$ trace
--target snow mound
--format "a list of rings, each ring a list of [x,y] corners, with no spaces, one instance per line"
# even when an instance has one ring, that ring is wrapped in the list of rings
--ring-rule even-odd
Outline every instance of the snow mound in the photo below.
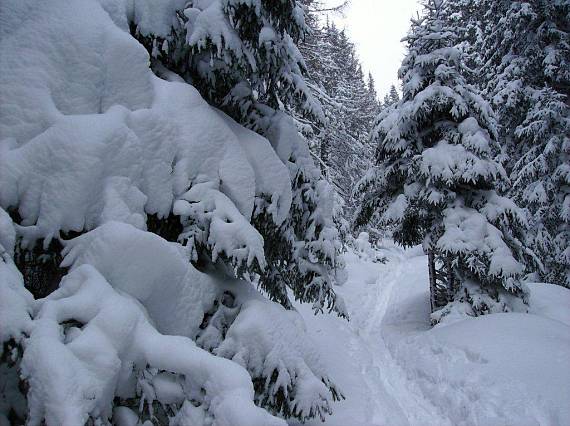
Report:
[[[419,384],[424,396],[441,409],[451,420],[453,424],[470,425],[563,425],[570,417],[567,403],[570,399],[570,371],[567,366],[570,355],[570,327],[559,322],[527,314],[499,313],[458,322],[436,328],[424,334],[409,339],[396,349],[396,356],[405,365],[408,377]]]
[[[533,314],[541,316],[558,321],[570,326],[570,290],[558,285],[542,283],[526,283],[530,290],[530,305],[529,312]]]
[[[178,244],[168,242],[156,235],[139,230],[130,225],[117,222],[110,222],[68,242],[65,248],[63,266],[69,267],[73,270],[84,265],[92,265],[114,289],[130,295],[143,305],[157,328],[163,334],[177,335],[193,338],[197,333],[204,315],[212,305],[219,293],[213,278],[196,270],[189,262],[184,248]]]
[[[236,364],[212,355],[196,346],[194,342],[185,337],[162,335],[152,326],[144,309],[129,294],[117,292],[92,265],[81,265],[65,277],[59,289],[41,301],[31,336],[27,342],[22,363],[22,374],[30,383],[28,424],[40,424],[44,418],[48,425],[83,425],[89,418],[106,419],[110,417],[116,388],[122,398],[134,397],[135,388],[132,378],[134,372],[150,367],[182,376],[183,397],[198,404],[206,416],[214,416],[216,425],[284,425],[283,421],[273,418],[266,412],[253,404],[253,387],[248,373]]]

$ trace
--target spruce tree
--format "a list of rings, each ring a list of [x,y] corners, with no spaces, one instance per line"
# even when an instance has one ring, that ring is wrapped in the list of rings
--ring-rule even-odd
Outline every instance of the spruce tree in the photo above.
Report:
[[[308,84],[321,104],[326,118],[326,123],[310,122],[310,132],[305,133],[324,174],[340,196],[337,206],[342,205],[344,217],[350,217],[354,209],[355,200],[352,193],[354,183],[362,177],[363,170],[367,169],[373,150],[368,140],[371,124],[378,111],[378,105],[373,81],[371,86],[366,85],[360,63],[357,57],[355,47],[344,31],[332,23],[320,24],[318,17],[313,13],[308,16],[307,21],[309,28],[308,35],[300,44],[300,49],[306,59],[308,74]],[[297,117],[303,129],[307,127],[303,117]]]
[[[389,108],[394,105],[397,104],[400,99],[400,97],[395,86],[391,85],[389,92],[384,96],[383,103],[383,108]]]
[[[332,191],[317,169],[299,137],[286,122],[291,119],[287,114],[305,118],[308,122],[321,123],[326,119],[320,104],[305,81],[306,65],[296,43],[308,32],[302,5],[297,0],[286,0],[282,2],[237,0],[217,0],[206,2],[192,0],[172,17],[172,25],[168,33],[151,32],[135,18],[131,25],[131,32],[146,47],[153,58],[153,68],[160,77],[169,78],[169,72],[174,72],[196,87],[204,98],[239,122],[268,138],[290,171],[294,203],[284,224],[274,220],[271,194],[258,194],[251,222],[264,238],[265,269],[259,265],[230,264],[228,269],[240,277],[254,276],[270,297],[289,309],[292,305],[285,288],[292,289],[294,297],[304,302],[313,302],[316,312],[327,308],[341,312],[342,303],[336,304],[337,299],[333,287],[338,272],[343,266],[340,256],[341,244],[333,218]],[[197,244],[194,259],[217,261],[211,250],[212,244]],[[198,227],[199,233],[204,226],[199,218],[185,218],[186,228]],[[192,229],[186,229],[182,236],[195,234]],[[280,132],[286,133],[289,139],[285,143]]]
[[[541,280],[570,287],[570,223],[568,213],[570,198],[568,167],[570,160],[569,124],[570,112],[568,101],[570,74],[570,34],[568,24],[570,16],[570,4],[565,0],[500,1],[478,0],[479,9],[487,11],[479,25],[481,37],[475,48],[482,53],[480,83],[485,89],[485,93],[497,112],[501,124],[500,137],[504,142],[504,162],[513,182],[511,196],[527,208],[531,222],[529,242],[541,259],[542,265],[538,270]]]
[[[475,315],[521,308],[527,296],[520,280],[525,269],[525,250],[520,240],[525,230],[525,221],[520,209],[510,200],[498,194],[509,181],[505,171],[494,159],[499,150],[497,127],[492,109],[466,80],[462,55],[456,44],[460,41],[457,28],[445,24],[441,0],[425,0],[423,17],[414,21],[406,39],[408,52],[399,71],[403,84],[403,97],[393,109],[384,110],[378,118],[373,138],[378,144],[376,164],[358,186],[363,195],[362,204],[357,215],[356,226],[376,220],[394,227],[394,239],[405,247],[422,243],[429,261],[431,303],[434,322],[456,309]]]

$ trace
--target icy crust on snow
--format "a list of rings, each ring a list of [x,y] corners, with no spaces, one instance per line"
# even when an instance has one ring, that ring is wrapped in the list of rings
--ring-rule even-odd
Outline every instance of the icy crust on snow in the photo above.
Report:
[[[146,214],[169,215],[175,201],[181,198],[196,183],[209,183],[214,198],[224,198],[242,217],[239,236],[230,229],[224,230],[230,242],[222,248],[228,250],[259,240],[257,232],[249,224],[257,195],[268,199],[275,223],[280,224],[286,216],[291,204],[290,180],[285,165],[281,163],[266,140],[240,129],[208,105],[191,86],[177,82],[167,82],[154,76],[149,68],[148,53],[128,33],[118,27],[98,3],[81,0],[37,2],[36,11],[22,20],[22,5],[1,8],[2,22],[22,22],[10,33],[4,33],[1,41],[0,82],[2,103],[0,109],[0,206],[7,208],[17,206],[22,219],[24,243],[40,238],[57,237],[61,231],[82,231],[92,229],[105,222],[117,220],[145,229]],[[114,11],[114,21],[118,22],[119,12],[128,14],[140,12],[105,0],[105,9]],[[216,215],[225,216],[225,210]],[[231,258],[235,253],[225,252]]]

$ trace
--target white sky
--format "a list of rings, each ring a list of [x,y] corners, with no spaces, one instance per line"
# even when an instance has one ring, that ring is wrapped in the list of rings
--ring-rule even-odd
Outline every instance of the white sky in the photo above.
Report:
[[[398,87],[397,72],[405,51],[400,39],[405,36],[409,27],[409,20],[419,8],[417,0],[351,0],[351,4],[345,12],[345,16],[329,16],[340,27],[344,27],[355,44],[365,72],[370,71],[375,79],[377,91],[381,100],[392,84]],[[326,0],[331,5],[338,5],[342,0]]]

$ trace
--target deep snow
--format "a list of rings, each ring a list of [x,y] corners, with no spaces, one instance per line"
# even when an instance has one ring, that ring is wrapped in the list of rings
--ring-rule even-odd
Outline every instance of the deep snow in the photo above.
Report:
[[[348,281],[336,290],[344,297],[351,318],[350,322],[328,315],[313,316],[309,306],[297,305],[305,320],[309,334],[320,348],[325,367],[341,389],[346,399],[334,405],[332,417],[326,420],[327,425],[344,426],[457,425],[490,426],[525,425],[570,426],[570,291],[561,287],[547,284],[528,284],[531,291],[531,308],[529,314],[493,314],[476,318],[451,319],[434,328],[429,326],[429,305],[427,261],[420,247],[404,250],[385,240],[377,254],[386,258],[386,263],[373,263],[369,252],[360,256],[352,250],[346,254]],[[319,425],[318,420],[308,425]]]

